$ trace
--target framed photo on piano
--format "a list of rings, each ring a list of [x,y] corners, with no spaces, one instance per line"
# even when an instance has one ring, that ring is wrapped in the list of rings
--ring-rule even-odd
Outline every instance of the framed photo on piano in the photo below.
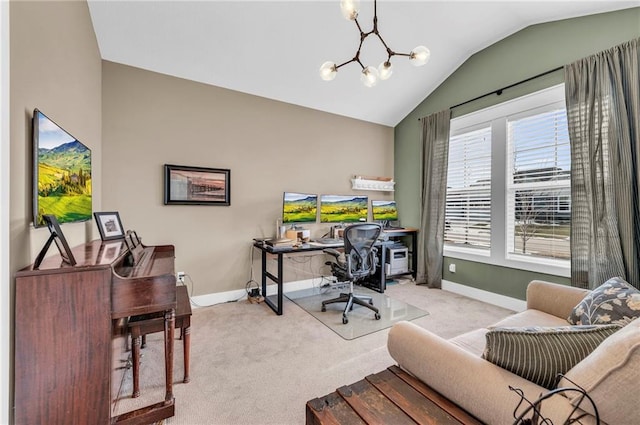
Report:
[[[125,234],[118,212],[95,212],[94,215],[101,238],[104,241],[124,238]]]

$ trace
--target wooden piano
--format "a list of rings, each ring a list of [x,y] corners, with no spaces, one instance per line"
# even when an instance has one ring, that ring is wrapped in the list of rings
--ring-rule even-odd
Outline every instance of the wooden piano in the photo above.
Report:
[[[14,389],[15,423],[20,425],[37,424],[114,424],[125,425],[150,424],[174,415],[175,405],[172,389],[174,327],[176,299],[176,288],[173,246],[138,246],[134,253],[123,240],[105,241],[97,240],[72,248],[77,264],[71,267],[58,255],[47,257],[36,271],[32,265],[21,270],[16,275],[15,314],[15,372]],[[126,349],[126,320],[130,316],[164,311],[165,323],[165,398],[147,406],[120,414],[116,413],[118,400],[126,395],[119,393],[124,376],[130,364],[130,354]]]

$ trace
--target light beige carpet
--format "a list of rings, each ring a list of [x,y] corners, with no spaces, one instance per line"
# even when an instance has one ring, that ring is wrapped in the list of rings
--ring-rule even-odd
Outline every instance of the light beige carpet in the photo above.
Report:
[[[395,363],[386,350],[388,328],[353,340],[343,339],[285,297],[284,315],[278,316],[264,304],[251,304],[246,302],[228,303],[194,310],[192,322],[191,383],[183,384],[182,344],[176,340],[174,387],[176,401],[176,416],[166,421],[168,425],[226,424],[303,424],[305,420],[305,404],[307,400],[327,394],[338,387],[358,381],[369,374],[378,372]],[[388,297],[406,302],[431,313],[412,322],[446,338],[493,323],[511,313],[507,310],[443,291],[406,283],[390,286],[385,293]],[[119,410],[123,411],[164,399],[162,335],[149,335],[141,366],[141,397],[137,399],[125,398],[119,404]],[[130,395],[131,385],[129,372],[124,392]]]

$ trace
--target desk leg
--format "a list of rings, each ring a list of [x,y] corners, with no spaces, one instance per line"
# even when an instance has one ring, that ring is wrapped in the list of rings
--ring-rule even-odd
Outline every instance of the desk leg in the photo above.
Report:
[[[411,254],[412,274],[414,281],[415,281],[417,277],[418,254],[417,230],[411,233],[412,240]]]
[[[276,314],[281,315],[283,314],[283,253],[277,253],[277,277],[266,270],[266,252],[263,251],[262,257],[263,261],[262,269],[263,271],[262,280],[263,294],[265,302]],[[277,292],[276,296],[277,302],[277,306],[267,295],[267,290],[266,281],[267,277],[275,283],[277,284]]]
[[[380,266],[379,277],[380,283],[378,291],[382,293],[386,290],[386,274],[385,270],[386,264],[386,251],[387,251],[386,247],[382,246],[381,250],[380,261]]]
[[[282,316],[283,312],[283,255],[278,253],[278,270],[277,289],[277,293],[278,305],[277,314]]]
[[[261,271],[261,277],[262,295],[265,299],[266,301],[267,281],[266,283],[267,275],[267,255],[265,250],[261,248],[261,256],[262,260]]]

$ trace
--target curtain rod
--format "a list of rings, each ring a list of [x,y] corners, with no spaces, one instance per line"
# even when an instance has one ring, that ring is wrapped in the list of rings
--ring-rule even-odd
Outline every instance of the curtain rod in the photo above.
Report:
[[[528,78],[509,85],[493,91],[483,94],[474,98],[455,105],[450,107],[451,110],[475,101],[494,94],[501,95],[503,91],[511,88],[516,86],[530,81],[555,72],[564,68],[565,67],[562,66],[549,70]],[[417,119],[420,120],[421,118]]]
[[[492,94],[501,95],[503,91],[541,77],[557,71],[563,69],[563,65],[559,67],[555,68],[536,75],[520,81],[504,87],[484,94],[474,98],[450,107],[449,109],[454,109],[485,97],[492,95]]]

